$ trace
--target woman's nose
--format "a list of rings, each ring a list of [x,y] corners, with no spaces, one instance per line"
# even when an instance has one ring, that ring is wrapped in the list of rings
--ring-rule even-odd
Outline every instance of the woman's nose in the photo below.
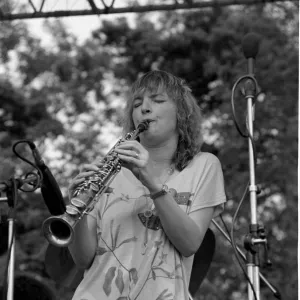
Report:
[[[151,112],[152,108],[151,109],[151,104],[145,99],[143,102],[141,107],[142,113],[147,113]]]

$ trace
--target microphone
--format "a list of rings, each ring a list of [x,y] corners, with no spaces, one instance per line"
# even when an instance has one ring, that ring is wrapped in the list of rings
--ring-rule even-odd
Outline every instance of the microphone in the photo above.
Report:
[[[248,70],[249,74],[253,74],[254,72],[254,61],[259,49],[260,38],[259,35],[258,35],[254,33],[247,33],[249,34],[245,35],[242,41],[242,47],[245,58],[248,60]]]
[[[66,210],[66,208],[61,191],[53,175],[49,169],[45,164],[43,160],[34,143],[29,144],[32,151],[35,162],[37,166],[43,175],[43,179],[41,185],[41,193],[45,203],[49,211],[53,215],[59,215],[63,214]]]
[[[252,33],[247,33],[249,34],[245,35],[242,41],[242,47],[244,55],[247,60],[248,64],[248,71],[249,77],[246,81],[244,86],[245,96],[254,98],[256,94],[256,85],[253,78],[251,78],[254,74],[254,61],[259,49],[260,38],[258,34]]]

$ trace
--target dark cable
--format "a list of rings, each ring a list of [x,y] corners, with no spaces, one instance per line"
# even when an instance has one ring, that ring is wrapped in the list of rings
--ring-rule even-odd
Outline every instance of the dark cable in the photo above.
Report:
[[[246,138],[248,137],[248,135],[243,133],[237,121],[236,116],[234,102],[234,93],[238,84],[243,80],[249,78],[247,79],[251,79],[254,81],[256,88],[257,91],[258,89],[258,85],[256,80],[254,76],[248,75],[244,75],[237,80],[232,89],[231,100],[232,110],[234,122],[236,127],[238,131],[241,135],[242,136]],[[253,104],[254,106],[256,99],[256,98],[255,97]]]
[[[23,143],[28,144],[31,148],[32,144],[34,146],[33,142],[29,140],[21,140],[13,144],[12,150],[16,156],[30,165],[35,169],[37,170],[38,174],[34,173],[35,172],[30,172],[25,175],[25,178],[28,178],[30,175],[35,177],[35,181],[34,179],[35,184],[30,183],[28,184],[33,186],[34,187],[30,190],[25,190],[20,187],[19,188],[21,191],[26,192],[32,192],[39,188],[41,183],[43,179],[43,175],[39,168],[32,162],[27,159],[17,152],[16,148],[19,144]]]

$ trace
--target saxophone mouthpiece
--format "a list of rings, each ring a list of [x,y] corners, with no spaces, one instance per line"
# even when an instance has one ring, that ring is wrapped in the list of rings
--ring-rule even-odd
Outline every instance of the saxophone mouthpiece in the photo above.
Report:
[[[149,125],[150,122],[148,120],[144,120],[146,121],[141,122],[138,126],[139,131],[142,132],[148,129]]]

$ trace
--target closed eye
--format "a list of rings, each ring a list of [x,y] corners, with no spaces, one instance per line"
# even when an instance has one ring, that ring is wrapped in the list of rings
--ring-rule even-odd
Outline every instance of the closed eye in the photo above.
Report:
[[[139,107],[142,103],[142,101],[137,101],[133,104],[133,108],[135,108]],[[153,101],[156,103],[162,103],[167,101],[163,99],[162,99],[154,99]]]
[[[133,106],[133,108],[136,108],[141,105],[140,101],[139,103],[135,103]]]

